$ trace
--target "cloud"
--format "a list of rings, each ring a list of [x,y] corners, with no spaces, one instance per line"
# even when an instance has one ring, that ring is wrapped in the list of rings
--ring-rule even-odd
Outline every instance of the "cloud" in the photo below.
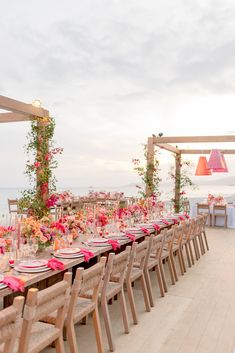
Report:
[[[235,68],[234,58],[235,8],[233,1],[158,0],[126,0],[107,0],[79,2],[74,0],[67,2],[63,0],[41,0],[39,4],[26,0],[19,2],[14,1],[4,4],[0,27],[1,57],[1,76],[0,89],[3,94],[29,103],[35,98],[40,98],[45,106],[57,120],[56,141],[65,149],[58,172],[60,180],[75,184],[80,183],[100,184],[105,180],[117,185],[120,180],[130,182],[137,179],[131,171],[131,159],[142,154],[142,143],[146,142],[147,136],[162,131],[167,135],[223,133],[220,121],[222,115],[226,124],[224,130],[233,125]],[[0,130],[2,153],[7,154],[7,135],[11,135],[11,145],[15,152],[15,159],[24,163],[24,157],[22,148],[25,137],[25,128],[13,130],[10,126]],[[17,183],[25,183],[19,163],[12,163],[4,159],[5,171],[10,166],[13,175],[17,175]],[[2,186],[8,181],[6,172],[0,178]]]

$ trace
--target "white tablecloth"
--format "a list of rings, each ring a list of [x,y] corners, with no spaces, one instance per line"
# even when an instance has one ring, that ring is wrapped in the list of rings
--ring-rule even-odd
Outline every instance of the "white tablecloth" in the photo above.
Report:
[[[227,205],[227,213],[228,219],[227,224],[228,228],[235,228],[235,207],[232,205]],[[192,217],[196,217],[197,215],[197,205],[196,203],[191,205],[191,209],[190,216]],[[224,226],[224,221],[223,217],[216,217],[216,226]],[[210,211],[212,215],[213,210],[212,208],[213,206],[210,207],[211,211]],[[219,214],[220,211],[217,211],[216,214]]]

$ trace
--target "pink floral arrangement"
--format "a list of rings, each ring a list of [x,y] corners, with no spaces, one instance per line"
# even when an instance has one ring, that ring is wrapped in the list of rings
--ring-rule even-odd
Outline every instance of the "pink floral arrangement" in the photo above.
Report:
[[[6,227],[2,226],[0,226],[0,238],[7,236],[11,234],[11,232],[15,231],[15,228],[11,226]]]

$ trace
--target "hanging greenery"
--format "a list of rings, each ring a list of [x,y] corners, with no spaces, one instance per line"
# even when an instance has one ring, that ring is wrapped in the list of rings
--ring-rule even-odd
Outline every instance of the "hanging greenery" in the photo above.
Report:
[[[186,189],[189,187],[195,188],[196,186],[192,181],[190,177],[191,172],[190,169],[191,165],[192,167],[192,162],[188,160],[181,160],[181,164],[180,165],[181,169],[180,176],[176,177],[175,173],[174,166],[171,166],[169,173],[170,179],[174,182],[173,195],[171,199],[172,204],[173,202],[174,209],[177,209],[177,213],[178,211],[180,212],[184,210],[184,203],[189,200],[188,199]],[[176,185],[177,183],[177,187],[180,191],[179,194],[180,198],[179,199],[179,204],[175,198],[175,191]]]
[[[61,154],[63,150],[60,148],[55,148],[53,139],[55,127],[55,121],[53,117],[44,118],[34,117],[31,123],[31,129],[27,136],[28,142],[26,147],[26,151],[29,157],[26,166],[25,174],[29,177],[30,189],[23,191],[22,196],[19,202],[19,206],[22,210],[26,209],[36,217],[41,218],[49,213],[49,208],[47,202],[51,194],[55,193],[56,189],[56,179],[52,171],[57,167],[57,162],[55,158],[56,154]]]
[[[159,166],[158,153],[159,153],[157,149],[154,150],[154,154],[153,163],[148,163],[147,160],[147,146],[145,143],[144,148],[144,165],[142,165],[140,160],[138,159],[133,159],[132,161],[134,168],[134,169],[140,177],[142,181],[141,185],[136,185],[137,189],[138,187],[138,193],[142,196],[140,197],[146,198],[146,192],[145,188],[146,186],[150,189],[151,196],[155,196],[156,200],[157,198],[158,200],[161,195],[161,193],[159,189],[159,185],[161,181],[161,179],[159,176],[160,169]],[[153,176],[152,180],[149,176],[150,174],[153,175]]]

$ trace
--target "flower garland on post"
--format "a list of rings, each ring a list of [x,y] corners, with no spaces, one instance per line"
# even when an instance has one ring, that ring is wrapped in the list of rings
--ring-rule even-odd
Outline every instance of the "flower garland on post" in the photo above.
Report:
[[[27,190],[23,191],[19,204],[20,209],[27,209],[29,214],[30,213],[40,219],[49,213],[49,209],[48,200],[51,194],[53,194],[56,190],[56,179],[53,173],[53,169],[57,168],[57,162],[54,155],[62,153],[63,149],[54,147],[54,143],[53,139],[55,127],[55,121],[53,117],[40,118],[35,116],[31,123],[31,130],[27,136],[29,142],[26,148],[27,155],[31,154],[33,158],[33,162],[27,161],[25,174],[28,175],[31,188]]]
[[[181,170],[180,175],[177,177],[174,172],[174,167],[172,166],[168,174],[169,174],[171,180],[174,181],[173,195],[174,195],[171,199],[172,204],[173,203],[176,214],[177,213],[184,210],[184,203],[189,200],[187,198],[185,188],[188,187],[195,187],[195,185],[192,181],[188,174],[190,170],[188,170],[191,166],[192,165],[191,161],[185,160],[181,160],[180,166]],[[179,191],[179,202],[175,199],[175,192],[176,184]]]
[[[135,170],[141,178],[143,184],[142,186],[138,185],[135,186],[138,188],[138,193],[140,194],[142,198],[146,198],[147,197],[145,189],[146,184],[148,187],[150,191],[151,189],[151,196],[154,196],[156,200],[157,199],[161,196],[161,192],[159,190],[159,185],[161,181],[161,179],[159,176],[160,169],[159,167],[158,152],[156,149],[154,150],[153,163],[149,164],[149,162],[147,165],[147,146],[145,143],[144,148],[144,150],[145,166],[142,166],[140,160],[138,159],[133,159],[132,162]],[[151,170],[153,177],[152,179],[149,178],[149,174],[148,171]]]

